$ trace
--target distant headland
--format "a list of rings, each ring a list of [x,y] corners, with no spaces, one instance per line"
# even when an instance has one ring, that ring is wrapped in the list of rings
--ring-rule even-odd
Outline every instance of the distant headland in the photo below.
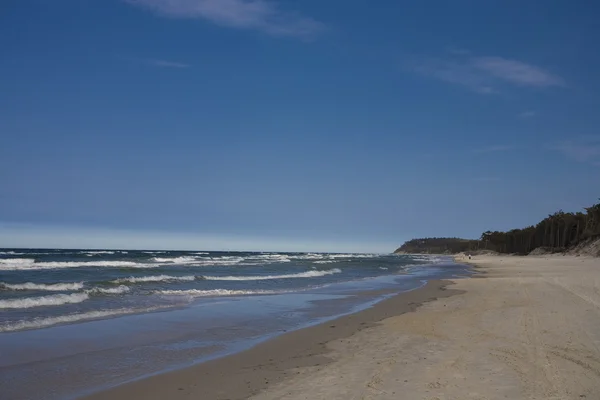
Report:
[[[401,254],[436,254],[481,253],[496,253],[525,255],[530,254],[537,255],[553,253],[567,253],[579,255],[600,256],[600,202],[584,209],[586,212],[566,213],[561,210],[550,215],[535,225],[520,229],[513,229],[507,232],[493,231],[486,231],[477,239],[466,239],[451,237],[418,238],[407,241],[394,252]]]

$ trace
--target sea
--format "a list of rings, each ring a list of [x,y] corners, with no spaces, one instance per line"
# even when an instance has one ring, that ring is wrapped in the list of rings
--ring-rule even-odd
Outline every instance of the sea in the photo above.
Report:
[[[456,278],[469,275],[469,268],[443,256],[376,254],[123,250],[0,249],[0,385],[3,399],[68,399],[127,382],[238,352],[277,335],[362,310],[392,295],[421,287],[430,279]]]

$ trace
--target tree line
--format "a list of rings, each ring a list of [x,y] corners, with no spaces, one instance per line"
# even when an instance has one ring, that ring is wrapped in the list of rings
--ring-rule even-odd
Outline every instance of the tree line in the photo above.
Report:
[[[490,250],[502,253],[509,253],[528,254],[538,248],[553,252],[562,252],[592,238],[600,237],[600,202],[584,209],[585,212],[565,212],[561,210],[549,215],[535,225],[520,229],[514,229],[505,232],[497,231],[485,231],[479,239],[473,240],[454,238],[428,238],[414,239],[406,242],[395,252],[416,253],[455,253],[479,250]]]

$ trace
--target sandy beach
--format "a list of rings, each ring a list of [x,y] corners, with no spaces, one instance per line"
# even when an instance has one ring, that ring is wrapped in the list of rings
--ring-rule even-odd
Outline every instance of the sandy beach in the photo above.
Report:
[[[275,399],[421,399],[425,400],[470,399],[600,399],[600,259],[559,256],[544,257],[479,256],[471,260],[457,260],[474,264],[478,273],[473,278],[431,282],[425,288],[396,296],[362,312],[341,318],[333,322],[289,333],[239,354],[122,386],[94,395],[89,399],[237,399],[250,398],[258,400]]]

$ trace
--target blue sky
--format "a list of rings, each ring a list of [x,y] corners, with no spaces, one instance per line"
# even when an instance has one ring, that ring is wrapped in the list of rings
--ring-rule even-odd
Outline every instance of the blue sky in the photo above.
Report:
[[[576,2],[462,1],[451,2],[234,0],[6,0],[0,13],[0,247],[85,247],[347,251],[389,251],[416,235],[478,237],[483,231],[527,226],[559,209],[574,211],[597,201],[600,184],[600,54],[597,50],[599,4]]]

